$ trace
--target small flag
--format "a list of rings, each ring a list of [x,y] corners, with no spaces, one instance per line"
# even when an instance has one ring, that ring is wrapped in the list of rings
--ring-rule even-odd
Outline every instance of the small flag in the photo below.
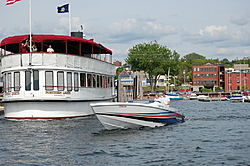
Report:
[[[65,5],[58,7],[57,6],[58,12],[59,13],[65,13],[69,12],[69,4],[65,4]]]
[[[14,2],[22,1],[20,0],[6,0],[6,4],[4,5],[10,5],[16,3]]]

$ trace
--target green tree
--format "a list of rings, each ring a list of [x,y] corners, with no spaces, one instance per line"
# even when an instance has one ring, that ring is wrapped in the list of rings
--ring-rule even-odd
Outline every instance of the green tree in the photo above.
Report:
[[[182,59],[182,61],[186,61],[187,63],[187,61],[191,64],[192,64],[192,60],[197,59],[205,60],[206,59],[205,56],[200,55],[196,53],[192,53],[185,55]]]
[[[165,74],[167,74],[168,69],[170,68],[170,74],[175,74],[179,69],[180,64],[179,59],[180,55],[175,51],[173,53],[165,46],[158,44],[156,40],[155,42],[145,43],[141,43],[136,45],[129,49],[128,57],[124,60],[131,65],[131,70],[134,71],[143,71],[148,74],[148,78],[150,81],[151,91],[155,91],[156,85],[157,80],[158,80],[160,75]]]
[[[118,79],[118,77],[121,72],[127,70],[123,67],[118,67],[116,70],[116,74],[115,79]]]

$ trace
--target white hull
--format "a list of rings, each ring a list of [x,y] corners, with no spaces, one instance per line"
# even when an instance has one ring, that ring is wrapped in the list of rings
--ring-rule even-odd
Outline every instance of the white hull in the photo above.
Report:
[[[192,93],[189,98],[191,100],[197,100],[198,98],[196,94]]]
[[[242,97],[231,97],[230,100],[230,102],[236,102],[234,103],[239,102],[243,102],[244,100],[244,98]]]
[[[14,102],[12,103],[6,103],[5,106],[4,110],[5,114],[5,118],[10,119],[52,119],[71,118],[89,116],[93,115],[94,114],[90,106],[89,107],[90,102]]]
[[[179,122],[184,121],[184,116],[181,114],[177,112],[173,111],[175,109],[169,108],[165,109],[160,107],[154,103],[153,104],[131,103],[116,103],[106,102],[104,103],[97,103],[93,104],[93,103],[90,104],[94,111],[97,117],[106,129],[110,130],[115,129],[139,128],[144,126],[149,127],[158,127],[163,126],[167,124],[170,124]]]

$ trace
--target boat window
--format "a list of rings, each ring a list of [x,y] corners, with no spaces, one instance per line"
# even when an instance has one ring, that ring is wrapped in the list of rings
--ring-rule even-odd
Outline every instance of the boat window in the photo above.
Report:
[[[97,80],[95,79],[97,79],[96,75],[93,75],[93,87],[97,87],[97,84],[96,86]]]
[[[10,92],[11,92],[11,73],[8,73],[7,76],[7,81],[6,79],[7,83],[7,91]]]
[[[67,72],[67,91],[72,91],[72,73],[71,72]]]
[[[14,72],[14,91],[20,91],[20,72]]]
[[[86,87],[86,73],[80,73],[80,86],[82,87]]]
[[[74,73],[74,89],[75,91],[79,91],[79,80],[78,73]]]
[[[103,76],[103,83],[102,87],[105,88],[107,88],[108,81],[106,76]]]
[[[87,74],[87,78],[88,84],[87,86],[89,87],[93,87],[93,83],[92,85],[93,81],[92,74]]]
[[[4,91],[5,93],[7,89],[6,88],[6,74],[4,74],[3,77],[3,85]]]
[[[112,77],[108,77],[108,86],[109,88],[112,87]]]
[[[102,89],[103,85],[103,76],[100,76],[100,86]]]
[[[39,71],[38,70],[34,70],[33,73],[33,89],[35,90],[39,90]]]
[[[26,91],[30,91],[31,89],[31,71],[25,71],[25,89]]]
[[[111,83],[111,87],[114,87],[114,77],[111,77],[111,81],[110,79]]]
[[[100,87],[100,76],[98,74],[96,77],[97,83],[97,87]]]
[[[46,71],[45,74],[45,90],[53,90],[54,88],[53,73],[52,71]]]
[[[64,72],[63,71],[59,71],[58,73],[57,71],[57,90],[59,91],[63,91],[64,89]]]
[[[104,76],[104,88],[107,88],[109,83],[109,80],[107,76]]]

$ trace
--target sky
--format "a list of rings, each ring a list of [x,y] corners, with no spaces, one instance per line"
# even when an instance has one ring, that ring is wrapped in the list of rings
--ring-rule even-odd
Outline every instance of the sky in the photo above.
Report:
[[[71,19],[71,30],[75,32],[79,31],[83,31],[86,39],[93,39],[97,42],[102,44],[113,51],[113,59],[124,62],[127,56],[128,50],[137,44],[157,41],[157,43],[179,53],[181,57],[191,53],[196,53],[204,56],[208,59],[222,59],[226,58],[230,61],[236,59],[250,58],[250,0],[166,0],[128,0],[124,1],[116,0],[70,0],[70,13],[57,13],[57,7],[68,3],[69,1],[59,0],[31,0],[32,34],[52,34],[69,35],[69,15]],[[12,5],[5,6],[5,0],[1,0],[0,7],[0,40],[10,36],[16,35],[29,34],[29,0],[22,0]],[[82,24],[83,30],[80,29]]]

